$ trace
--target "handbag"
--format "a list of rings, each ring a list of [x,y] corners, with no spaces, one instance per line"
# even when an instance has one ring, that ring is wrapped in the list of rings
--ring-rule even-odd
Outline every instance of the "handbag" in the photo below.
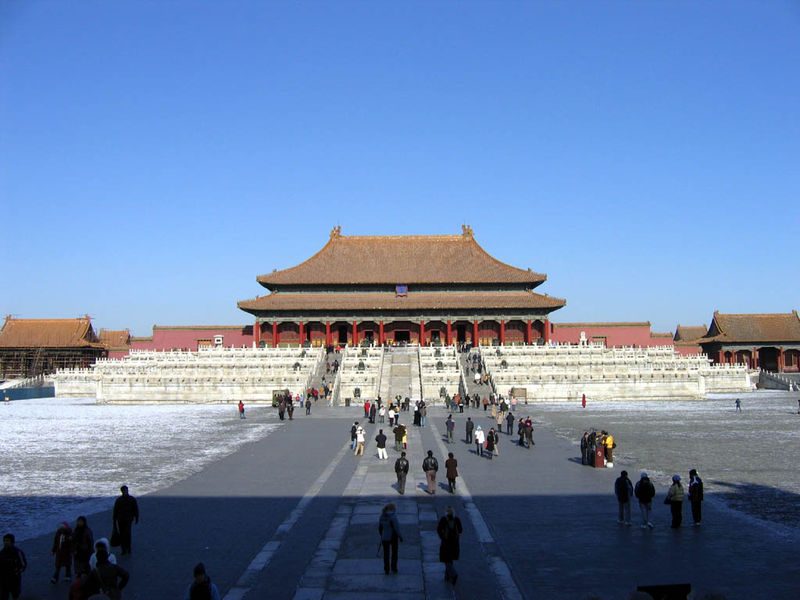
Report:
[[[117,547],[121,545],[120,534],[117,527],[116,521],[113,526],[112,533],[109,542],[112,547]]]
[[[668,496],[664,499],[664,504],[667,505],[671,505],[672,502],[671,501]]]

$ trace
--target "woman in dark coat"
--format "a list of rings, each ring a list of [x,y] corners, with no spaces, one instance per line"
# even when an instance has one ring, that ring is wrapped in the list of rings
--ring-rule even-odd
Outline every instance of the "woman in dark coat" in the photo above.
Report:
[[[453,507],[447,507],[445,516],[440,519],[437,528],[437,532],[441,540],[439,552],[439,561],[446,564],[445,573],[445,581],[448,581],[455,585],[458,577],[458,574],[454,566],[453,562],[459,558],[460,552],[460,536],[463,530],[460,519],[454,515]]]
[[[85,573],[89,573],[89,560],[94,551],[94,543],[93,532],[89,527],[85,516],[79,516],[76,522],[76,526],[73,531],[72,542],[72,550],[74,557],[75,573],[81,572]]]
[[[456,479],[458,476],[457,465],[457,461],[454,457],[454,455],[451,451],[448,455],[448,459],[445,461],[446,475],[449,485],[449,490],[452,495],[455,491],[456,483]]]
[[[486,449],[488,453],[488,458],[491,460],[495,452],[496,447],[497,443],[497,439],[496,434],[492,427],[487,435],[486,445]]]

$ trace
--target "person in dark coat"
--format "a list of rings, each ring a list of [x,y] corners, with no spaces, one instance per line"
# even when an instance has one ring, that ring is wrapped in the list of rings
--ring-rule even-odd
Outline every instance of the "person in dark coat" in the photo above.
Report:
[[[582,465],[589,465],[589,457],[588,453],[589,449],[589,433],[585,431],[580,441],[581,455],[582,461]]]
[[[403,538],[399,526],[399,522],[396,515],[394,504],[389,503],[383,509],[379,521],[379,531],[383,552],[384,570],[386,574],[390,574],[390,567],[392,572],[397,573],[398,555],[398,542],[402,542]]]
[[[634,493],[633,487],[626,470],[623,470],[615,482],[614,488],[616,497],[618,501],[618,523],[631,526],[631,511],[630,507],[632,498]]]
[[[699,476],[696,469],[691,469],[689,472],[689,479],[688,492],[694,524],[696,526],[701,525],[702,515],[703,487],[702,479]]]
[[[453,563],[460,557],[460,536],[463,530],[460,519],[454,515],[454,511],[452,507],[447,507],[445,516],[440,519],[437,526],[437,533],[440,539],[439,561],[445,563],[445,581],[449,581],[455,586],[458,575]]]
[[[0,598],[6,600],[9,596],[13,600],[17,600],[21,593],[21,577],[27,566],[27,561],[24,552],[15,545],[15,535],[8,533],[3,536],[3,547],[0,551]]]
[[[457,465],[457,461],[454,457],[454,455],[451,451],[448,455],[448,458],[445,462],[446,476],[449,486],[449,490],[452,495],[455,491],[456,485],[456,479],[458,476]]]
[[[84,596],[88,598],[95,594],[103,593],[113,600],[121,598],[121,591],[127,584],[129,580],[129,574],[126,570],[115,564],[110,563],[108,555],[104,548],[99,548],[97,552],[97,560],[96,567],[90,572],[83,585],[83,590]]]
[[[76,521],[76,525],[72,537],[72,547],[74,567],[76,574],[82,572],[87,573],[89,570],[89,560],[94,551],[94,543],[93,532],[89,527],[85,516],[79,516]]]
[[[121,492],[121,496],[117,498],[114,505],[112,517],[114,528],[119,532],[119,536],[121,549],[121,554],[131,554],[131,526],[134,521],[137,525],[139,521],[139,515],[138,504],[135,498],[128,493],[128,487],[124,485],[120,487]]]
[[[532,445],[536,445],[533,439],[533,434],[534,428],[532,422],[531,417],[527,417],[525,423],[525,431],[526,445],[529,450]]]
[[[473,444],[473,437],[474,423],[469,416],[465,424],[466,444]]]
[[[71,581],[72,553],[72,530],[68,523],[65,521],[60,523],[54,537],[51,553],[54,557],[55,570],[50,582],[54,584],[58,582],[60,571],[63,566],[65,574],[65,581]]]
[[[402,495],[404,494],[406,479],[409,469],[409,462],[406,457],[406,452],[403,451],[395,463],[395,470],[397,478],[397,484],[399,493]]]
[[[497,434],[493,428],[490,429],[486,437],[486,449],[488,454],[488,458],[491,460],[494,454],[498,443]]]
[[[655,489],[646,472],[642,472],[639,480],[635,486],[634,491],[634,496],[638,499],[642,521],[641,526],[642,529],[655,527],[650,518],[652,507],[652,500],[655,495]]]
[[[507,435],[511,435],[513,431],[513,426],[515,419],[515,418],[512,412],[508,412],[507,416],[505,418],[506,421]]]
[[[519,439],[518,443],[521,447],[525,445],[525,422],[523,418],[520,418],[517,425],[517,432]]]

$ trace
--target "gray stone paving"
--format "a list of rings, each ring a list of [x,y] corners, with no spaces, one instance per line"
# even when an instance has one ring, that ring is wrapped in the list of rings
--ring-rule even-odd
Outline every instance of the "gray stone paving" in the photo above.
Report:
[[[410,428],[409,457],[411,464],[406,496],[400,496],[393,487],[395,451],[390,446],[388,462],[377,460],[373,440],[378,426],[368,426],[366,456],[356,457],[346,450],[340,462],[331,466],[349,435],[349,424],[363,415],[361,408],[316,408],[312,416],[281,424],[281,430],[242,449],[176,485],[140,499],[142,523],[134,529],[134,553],[119,560],[132,574],[125,600],[182,597],[195,563],[202,559],[224,596],[234,591],[248,567],[266,548],[275,554],[247,580],[247,592],[230,598],[340,599],[433,598],[550,598],[581,599],[592,591],[606,600],[626,598],[640,584],[691,582],[694,588],[723,592],[727,599],[798,599],[796,570],[797,536],[711,502],[706,504],[703,527],[669,530],[666,506],[655,504],[656,530],[648,531],[618,525],[612,488],[620,469],[593,469],[576,464],[574,444],[541,426],[536,429],[536,446],[530,450],[513,446],[514,437],[501,436],[500,456],[491,461],[479,458],[461,439],[451,446],[442,441],[444,409],[430,409],[428,428]],[[465,524],[457,588],[444,584],[435,531],[436,521],[450,503]],[[50,586],[50,535],[23,544],[32,565],[25,576],[23,599],[64,598],[66,585]],[[377,552],[377,515],[388,500],[398,505],[405,543],[400,545],[400,574],[385,576]],[[461,476],[458,496],[451,496],[440,486],[434,498],[424,493],[421,460],[427,448],[435,451],[442,469],[446,450],[454,451]],[[490,424],[482,408],[456,415],[458,437],[462,437],[465,417]],[[89,517],[97,535],[105,535],[106,513]],[[628,469],[635,478],[639,467],[634,459]]]

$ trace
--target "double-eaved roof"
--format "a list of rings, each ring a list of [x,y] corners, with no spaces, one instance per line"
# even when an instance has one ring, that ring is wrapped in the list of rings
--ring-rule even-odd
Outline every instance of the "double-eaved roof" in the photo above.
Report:
[[[456,311],[475,309],[515,309],[548,312],[565,306],[566,300],[536,293],[530,290],[547,280],[545,275],[506,264],[492,257],[475,241],[471,227],[464,226],[461,235],[360,236],[342,236],[340,227],[334,228],[326,245],[309,259],[294,267],[259,276],[256,280],[273,293],[255,299],[240,301],[238,307],[254,314],[273,311],[449,310]],[[407,286],[403,293],[396,293],[396,286]]]
[[[70,319],[20,319],[7,316],[0,334],[0,348],[22,348],[45,347],[57,348],[104,347],[98,340],[95,334],[89,317]]]
[[[492,257],[474,240],[471,228],[464,226],[462,235],[356,236],[342,236],[339,227],[334,228],[326,245],[312,257],[294,267],[259,276],[257,281],[269,289],[283,285],[400,284],[493,283],[529,284],[531,288],[547,280],[545,275],[513,267]]]
[[[717,342],[722,343],[757,343],[800,342],[800,318],[795,310],[789,313],[755,314],[722,314],[716,311],[711,325],[706,335],[697,341],[701,344]]]

